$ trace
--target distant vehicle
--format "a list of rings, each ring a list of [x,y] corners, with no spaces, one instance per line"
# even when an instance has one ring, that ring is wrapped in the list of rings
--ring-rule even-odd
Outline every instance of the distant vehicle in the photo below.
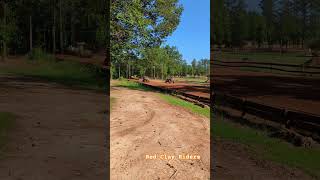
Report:
[[[149,78],[145,76],[142,77],[142,82],[150,82]]]
[[[65,53],[68,54],[77,56],[85,58],[89,58],[93,56],[93,54],[91,50],[85,48],[86,44],[87,43],[82,42],[78,42],[76,47],[72,46],[70,46],[67,48]]]
[[[176,83],[175,82],[173,77],[170,77],[166,79],[165,82],[166,83],[170,83],[168,84],[172,83]]]
[[[129,79],[139,80],[139,79],[135,74],[134,76],[130,76]]]

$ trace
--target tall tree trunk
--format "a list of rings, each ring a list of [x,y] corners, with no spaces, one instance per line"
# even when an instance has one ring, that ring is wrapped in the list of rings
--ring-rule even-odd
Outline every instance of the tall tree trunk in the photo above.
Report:
[[[282,47],[283,49],[282,39],[280,39],[280,53],[281,55],[283,51]]]
[[[163,72],[164,74],[163,69],[163,63],[161,67],[161,71],[162,75],[161,73],[161,79],[163,79]]]
[[[75,29],[74,20],[75,18],[73,10],[74,12],[74,3],[72,0],[72,6],[71,4],[72,8],[71,16],[70,27],[70,44],[73,45],[75,44]]]
[[[32,17],[30,14],[29,19],[29,41],[30,53],[32,51],[33,47],[33,40],[32,42],[33,38],[33,34],[32,23]]]
[[[67,47],[66,46],[68,43],[68,36],[65,24],[64,27],[64,32],[63,35],[64,39],[63,43],[64,41],[63,47]]]
[[[308,11],[307,13],[308,9],[307,11],[308,7],[308,3],[305,1],[301,2],[303,3],[302,12],[303,19],[302,23],[303,21],[302,30],[302,42],[301,46],[304,50],[305,39],[306,35],[307,23],[306,25],[307,21],[307,17]]]
[[[62,24],[63,26],[62,19],[62,0],[60,0],[59,3],[59,17],[60,31],[60,50],[62,54],[64,50],[63,47],[63,29]]]
[[[56,6],[55,0],[53,0],[53,24],[52,28],[53,44],[53,54],[57,53],[56,52],[56,9],[55,4]]]
[[[119,72],[118,70],[119,76],[118,75],[119,78],[120,80],[121,72],[121,68],[120,67],[121,65],[119,63]]]
[[[47,49],[46,44],[47,46],[46,37],[46,30],[43,30],[43,37],[44,49],[46,50]]]
[[[128,68],[129,68],[127,63],[126,70],[126,77],[128,80],[129,73],[128,72]]]
[[[7,43],[5,39],[3,40],[2,41],[3,51],[2,56],[2,60],[5,61],[7,56],[7,47],[6,43]],[[3,19],[4,27],[6,27],[6,14],[7,6],[6,2],[3,1],[3,15],[4,13]]]
[[[1,41],[3,42],[2,46],[3,45],[2,60],[5,61],[6,61],[7,57],[7,45],[6,41]]]
[[[130,64],[128,64],[128,77],[129,79],[131,75],[130,72]]]
[[[71,27],[72,25],[71,30],[71,44],[74,45],[75,43],[75,26],[73,23],[72,23]]]

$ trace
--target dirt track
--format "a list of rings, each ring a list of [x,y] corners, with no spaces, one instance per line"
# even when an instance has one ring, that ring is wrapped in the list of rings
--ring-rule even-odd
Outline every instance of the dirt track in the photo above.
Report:
[[[299,77],[259,72],[251,72],[241,71],[235,68],[219,68],[215,67],[213,73],[213,89],[217,92],[221,92],[239,97],[246,98],[252,101],[276,107],[288,108],[294,110],[303,111],[309,113],[320,115],[319,109],[320,103],[320,78],[304,77]]]
[[[231,95],[238,97],[245,98],[251,101],[268,105],[280,108],[287,108],[292,110],[301,111],[313,114],[320,115],[319,109],[320,103],[320,79],[312,77],[302,77],[283,75],[261,72],[241,71],[235,68],[224,68],[214,67],[212,85],[214,91]],[[210,98],[210,91],[209,86],[204,85],[180,82],[173,84],[167,84],[162,81],[152,80],[147,84],[160,87],[173,89],[190,94]]]
[[[209,119],[194,115],[187,111],[181,108],[172,106],[166,103],[155,93],[130,90],[119,88],[112,88],[111,92],[111,96],[116,98],[115,104],[111,112],[111,176],[115,179],[188,179],[209,179],[209,174],[210,154]],[[184,154],[201,155],[200,160],[182,160],[177,157]],[[160,155],[175,156],[173,160],[160,160]],[[146,159],[146,155],[153,155],[155,154],[159,155],[155,160]]]
[[[156,93],[112,87],[111,96],[117,99],[111,111],[111,174],[114,179],[177,179],[182,180],[201,179],[208,179],[209,175],[210,152],[209,151],[209,120],[193,114],[182,108],[170,105],[163,101]],[[299,170],[289,168],[270,162],[253,159],[244,145],[218,140],[214,140],[215,154],[211,158],[215,162],[216,166],[211,169],[214,173],[217,180],[239,180],[237,179],[248,180],[256,179],[265,180],[305,180],[312,179]],[[176,159],[172,160],[146,160],[144,156],[150,154],[159,154],[175,155]],[[197,154],[201,155],[201,161],[195,160],[180,160],[176,158],[181,153]]]
[[[17,115],[16,126],[10,134],[9,142],[5,148],[4,156],[0,161],[0,180],[42,180],[103,179],[106,175],[104,166],[105,138],[104,114],[106,102],[104,94],[90,91],[70,89],[59,85],[26,79],[0,77],[0,110],[11,112]]]
[[[148,84],[154,86],[176,90],[189,94],[197,96],[205,97],[206,98],[210,98],[210,89],[209,84],[200,84],[181,82],[175,82],[174,84],[164,83],[164,81],[158,80],[152,80],[149,82],[145,84]]]

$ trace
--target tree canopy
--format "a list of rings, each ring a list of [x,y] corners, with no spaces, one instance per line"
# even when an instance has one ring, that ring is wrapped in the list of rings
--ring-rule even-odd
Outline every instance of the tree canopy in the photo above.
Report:
[[[180,62],[182,57],[175,47],[162,47],[163,43],[167,37],[175,31],[180,22],[180,18],[184,8],[178,2],[178,0],[137,0],[129,1],[113,0],[111,4],[111,19],[110,23],[111,31],[110,36],[111,48],[110,48],[113,70],[117,69],[119,75],[123,70],[128,77],[130,72],[136,72],[141,75],[149,72],[150,76],[155,76],[153,71],[160,70],[162,76],[166,76],[168,73],[173,75],[177,73],[175,62]]]

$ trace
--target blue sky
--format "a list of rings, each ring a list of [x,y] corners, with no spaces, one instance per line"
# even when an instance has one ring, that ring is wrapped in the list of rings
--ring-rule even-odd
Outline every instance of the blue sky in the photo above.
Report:
[[[181,17],[181,21],[175,32],[171,36],[167,38],[166,44],[172,46],[176,46],[180,52],[183,56],[183,59],[187,60],[189,64],[194,58],[198,60],[204,58],[208,58],[209,60],[210,54],[210,0],[201,0],[197,1],[193,0],[180,0],[180,4],[183,4],[184,10]]]

